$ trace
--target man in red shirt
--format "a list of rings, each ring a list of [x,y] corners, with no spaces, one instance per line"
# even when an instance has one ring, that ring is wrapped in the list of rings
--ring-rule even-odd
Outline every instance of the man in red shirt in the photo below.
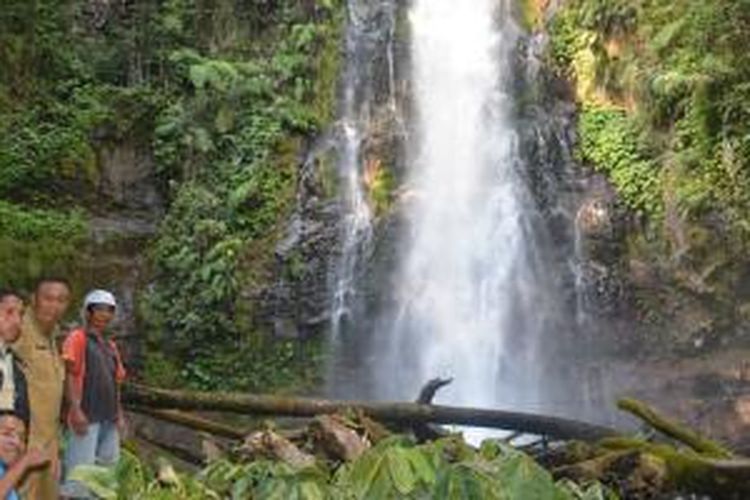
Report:
[[[85,297],[82,313],[85,326],[71,332],[64,342],[63,354],[66,370],[66,394],[69,407],[67,418],[67,445],[64,462],[66,479],[61,489],[62,495],[70,498],[89,497],[91,493],[80,483],[70,480],[70,474],[76,466],[85,464],[114,465],[119,458],[120,435],[124,430],[124,421],[119,394],[119,386],[125,377],[125,371],[115,343],[105,338],[105,330],[114,318],[117,306],[114,296],[106,290],[94,290]]]

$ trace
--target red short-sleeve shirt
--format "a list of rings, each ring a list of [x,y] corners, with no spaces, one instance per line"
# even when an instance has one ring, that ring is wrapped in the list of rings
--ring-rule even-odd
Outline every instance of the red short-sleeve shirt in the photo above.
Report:
[[[86,332],[83,328],[79,328],[72,331],[66,338],[63,345],[63,359],[65,360],[68,375],[72,377],[78,397],[82,397],[83,385],[86,371],[86,351],[87,337]],[[122,383],[126,377],[126,371],[122,362],[120,354],[115,342],[111,340],[106,340],[114,354],[116,363],[115,372],[115,379],[118,384]]]

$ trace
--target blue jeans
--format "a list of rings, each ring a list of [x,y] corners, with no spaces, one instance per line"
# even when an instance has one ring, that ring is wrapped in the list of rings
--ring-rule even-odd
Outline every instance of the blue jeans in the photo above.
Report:
[[[86,434],[80,436],[68,429],[67,434],[67,445],[64,457],[64,465],[65,479],[60,491],[61,495],[70,498],[93,498],[91,492],[80,482],[70,480],[69,477],[74,468],[79,465],[91,465],[114,466],[119,459],[120,451],[120,442],[118,430],[114,422],[89,423]]]

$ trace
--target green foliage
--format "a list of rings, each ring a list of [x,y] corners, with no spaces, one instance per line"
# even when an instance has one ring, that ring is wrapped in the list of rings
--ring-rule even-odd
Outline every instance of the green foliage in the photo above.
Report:
[[[661,210],[656,191],[662,189],[662,197],[673,198],[680,213],[697,220],[711,212],[726,222],[724,231],[746,241],[749,235],[750,192],[747,188],[750,156],[750,84],[750,56],[746,48],[750,42],[750,3],[743,0],[725,0],[717,4],[687,0],[624,1],[574,0],[562,6],[550,25],[552,37],[550,55],[562,69],[561,73],[581,79],[576,62],[586,50],[593,57],[595,85],[613,102],[627,109],[628,118],[614,116],[609,112],[593,112],[592,108],[602,102],[583,102],[582,133],[593,137],[582,136],[582,156],[593,162],[604,162],[597,167],[612,176],[628,202],[657,219]],[[607,136],[617,144],[604,151],[603,136]],[[671,171],[670,183],[663,182],[664,172]],[[616,129],[630,137],[616,139]],[[618,155],[625,142],[633,143]],[[627,122],[637,123],[636,131]]]
[[[406,438],[395,436],[379,443],[352,463],[343,465],[329,464],[296,469],[283,463],[258,461],[247,464],[237,464],[224,460],[216,461],[193,477],[178,475],[167,466],[162,466],[158,483],[153,477],[134,465],[132,457],[126,456],[127,466],[120,465],[115,471],[90,466],[76,474],[79,478],[102,493],[102,498],[130,498],[139,499],[180,498],[185,500],[210,498],[309,499],[417,499],[430,498],[472,500],[496,499],[501,500],[617,500],[617,496],[598,482],[583,486],[567,481],[556,484],[550,474],[523,453],[495,442],[485,442],[479,450],[471,449],[457,436],[418,446]]]
[[[184,385],[182,378],[180,367],[176,361],[167,357],[161,352],[155,349],[150,349],[144,355],[143,378],[155,387],[168,388],[178,388]]]
[[[153,473],[150,468],[146,467],[132,454],[123,450],[121,457],[117,465],[113,467],[106,467],[95,465],[82,465],[75,468],[71,473],[71,479],[82,483],[98,498],[105,500],[169,500],[177,498],[184,499],[220,499],[218,495],[199,481],[178,475],[168,463],[162,463],[157,475]]]
[[[182,371],[187,381],[203,388],[232,381],[242,387],[258,388],[260,381],[267,380],[266,363],[278,361],[268,372],[284,380],[286,361],[273,343],[262,354],[237,348],[244,336],[239,332],[236,301],[240,285],[240,263],[244,250],[253,239],[267,237],[286,214],[293,195],[297,149],[297,141],[288,139],[289,135],[310,133],[317,127],[312,108],[311,60],[307,55],[323,32],[314,23],[291,25],[289,34],[272,57],[238,61],[204,57],[191,50],[179,50],[170,57],[178,82],[192,91],[167,109],[157,120],[155,150],[161,174],[172,182],[181,181],[153,251],[156,285],[147,296],[144,311],[153,326],[154,341],[168,340],[176,355],[196,359]],[[243,352],[247,372],[238,373],[234,370],[236,357]],[[224,376],[235,371],[235,376]]]
[[[58,212],[43,210],[27,210],[7,202],[0,200],[0,233],[5,237],[21,241],[35,241],[43,239],[67,241],[73,244],[79,243],[86,230],[86,225],[80,213],[62,214]]]
[[[76,247],[85,244],[80,227],[88,211],[109,211],[98,197],[100,153],[124,140],[154,154],[160,187],[169,207],[158,238],[148,250],[154,280],[139,305],[149,333],[149,348],[166,351],[164,356],[147,356],[147,376],[171,385],[183,381],[204,387],[237,383],[252,388],[269,379],[294,383],[308,371],[293,368],[304,350],[295,348],[290,356],[286,344],[254,340],[258,334],[239,325],[250,322],[238,313],[239,296],[253,262],[272,259],[273,239],[294,198],[296,167],[303,142],[330,119],[334,104],[341,35],[345,12],[341,0],[318,2],[269,1],[250,2],[178,0],[105,3],[7,0],[0,21],[0,196],[13,204],[0,205],[4,231],[0,251],[6,262],[3,278],[21,284],[50,265],[66,271],[75,267]],[[255,370],[248,360],[239,372],[225,360],[236,360],[239,351],[259,367]],[[174,370],[177,358],[207,358]],[[249,255],[249,248],[261,249],[264,255]],[[61,207],[73,214],[66,223]],[[290,362],[292,374],[283,372],[284,364]]]
[[[184,185],[163,223],[163,228],[154,250],[153,258],[157,265],[155,278],[161,286],[154,287],[147,296],[145,314],[155,326],[154,332],[174,332],[169,340],[182,354],[205,338],[220,337],[223,332],[232,331],[232,299],[237,287],[235,274],[238,254],[242,241],[231,234],[230,228],[223,216],[221,200],[207,188],[190,183]],[[155,341],[164,340],[157,337]]]
[[[87,229],[86,223],[79,212],[62,213],[58,211],[36,209],[32,210],[0,200],[0,258],[4,264],[0,273],[0,282],[22,288],[28,288],[36,275],[53,270],[60,273],[74,269],[80,257]]]
[[[591,163],[610,178],[627,203],[634,209],[653,216],[661,214],[663,207],[660,174],[657,164],[649,159],[646,153],[639,149],[639,129],[623,110],[589,107],[584,108],[579,116],[578,130],[580,138],[579,151],[582,160]]]
[[[572,69],[573,62],[575,55],[579,48],[577,43],[581,32],[578,28],[575,15],[575,11],[571,9],[561,9],[552,19],[548,27],[550,35],[549,48],[549,54],[552,65],[556,71],[563,75],[568,76]]]
[[[570,6],[576,13],[576,18],[581,28],[599,33],[605,37],[626,34],[634,28],[637,17],[637,6],[632,1],[626,0],[574,0]]]
[[[117,141],[124,137],[140,142],[147,133],[159,102],[159,93],[138,85],[123,87],[113,84],[123,78],[97,79],[97,69],[94,64],[96,53],[74,27],[81,27],[77,3],[46,0],[31,2],[11,0],[4,2],[0,22],[0,127],[0,196],[5,200],[0,207],[2,234],[0,252],[4,264],[0,280],[26,289],[37,275],[47,273],[65,275],[77,284],[88,257],[89,244],[85,220],[93,203],[98,211],[105,207],[95,201],[99,178],[98,157],[100,148],[109,141]]]
[[[275,339],[262,335],[253,335],[249,342],[234,343],[226,340],[212,349],[196,350],[194,359],[184,364],[179,376],[189,387],[202,390],[244,390],[254,392],[289,392],[298,393],[312,390],[323,382],[320,377],[324,367],[323,346],[319,340],[289,340]]]
[[[333,105],[331,96],[317,94],[333,92],[313,83],[319,74],[330,81],[338,55],[330,47],[328,37],[338,32],[340,18],[323,8],[320,17],[300,21],[290,10],[285,21],[257,47],[239,58],[202,53],[192,48],[179,48],[168,57],[171,90],[179,96],[157,116],[154,140],[157,168],[165,183],[174,186],[171,205],[152,253],[156,284],[143,300],[144,317],[149,320],[152,345],[168,349],[171,357],[193,360],[181,370],[181,379],[199,388],[236,387],[270,390],[286,383],[297,385],[301,375],[310,376],[309,370],[295,368],[306,363],[317,368],[314,359],[298,359],[305,351],[287,342],[264,341],[261,334],[244,329],[239,296],[249,262],[260,261],[269,256],[247,254],[249,248],[259,248],[258,241],[272,241],[293,200],[301,138],[314,132],[330,117],[330,109],[324,113],[320,104]],[[263,252],[270,252],[269,245],[263,245]]]
[[[371,198],[374,205],[376,214],[380,215],[387,212],[393,200],[394,190],[396,186],[396,181],[390,169],[386,167],[380,166],[376,172],[369,188]]]

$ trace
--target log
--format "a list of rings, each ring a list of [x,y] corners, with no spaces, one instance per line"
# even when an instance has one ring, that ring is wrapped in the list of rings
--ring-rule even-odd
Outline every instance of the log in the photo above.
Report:
[[[427,405],[431,404],[438,390],[452,383],[453,378],[445,379],[435,378],[428,381],[422,388],[415,402],[419,404]],[[417,423],[412,427],[412,431],[419,442],[433,441],[448,435],[447,431],[439,426],[422,423]]]
[[[200,458],[197,458],[197,462],[187,461],[181,458],[159,445],[142,438],[130,437],[126,443],[128,450],[139,458],[143,462],[149,464],[152,468],[156,468],[165,459],[176,466],[177,470],[194,474],[200,471],[204,463]]]
[[[668,445],[652,443],[636,439],[619,437],[621,438],[605,438],[599,443],[602,447],[610,450],[615,453],[635,451],[657,457],[665,463],[669,482],[676,488],[709,495],[727,495],[726,498],[750,498],[750,460],[740,458],[732,460],[709,458],[691,453],[683,453]]]
[[[245,438],[248,433],[238,428],[215,422],[211,420],[175,410],[161,410],[137,406],[130,409],[133,412],[147,415],[157,419],[183,426],[191,429],[221,437],[240,440]]]
[[[637,450],[613,451],[612,452],[570,465],[556,468],[551,471],[555,479],[566,478],[580,484],[584,484],[594,481],[610,481],[616,477],[616,488],[623,498],[653,498],[668,486],[670,479],[667,467],[661,459],[650,454],[641,452]]]
[[[619,432],[607,427],[551,416],[501,410],[471,408],[401,402],[336,401],[321,399],[245,394],[210,392],[195,392],[152,388],[137,384],[127,384],[123,391],[123,399],[126,404],[155,408],[171,408],[185,410],[221,411],[235,413],[303,417],[312,417],[325,414],[342,413],[348,410],[360,411],[376,420],[387,421],[403,425],[412,425],[416,423],[429,423],[458,425],[502,429],[547,436],[558,439],[578,439],[586,441],[594,441],[607,437],[617,436]]]
[[[181,446],[177,443],[167,443],[152,436],[136,432],[136,439],[146,443],[151,446],[161,450],[168,455],[171,455],[188,464],[199,467],[204,466],[206,462],[205,458],[198,455],[188,448]]]
[[[733,458],[733,453],[719,444],[702,436],[696,432],[677,422],[661,414],[643,402],[633,399],[625,398],[619,400],[617,404],[620,409],[633,415],[645,422],[658,431],[688,446],[698,453],[713,458],[724,459]]]

